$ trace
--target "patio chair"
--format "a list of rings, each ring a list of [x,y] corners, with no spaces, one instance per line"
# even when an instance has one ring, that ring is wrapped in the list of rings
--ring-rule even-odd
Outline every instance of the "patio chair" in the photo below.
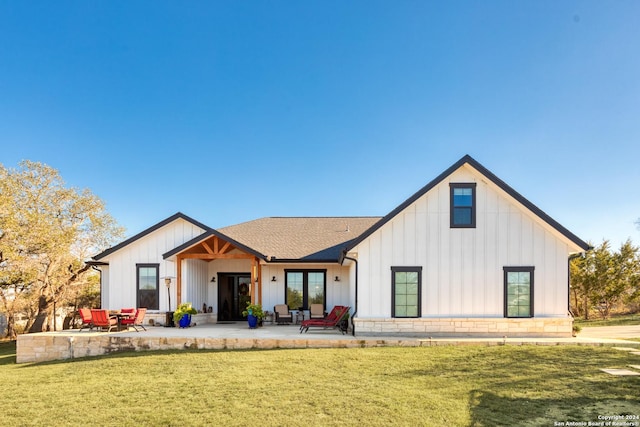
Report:
[[[310,304],[309,309],[310,307],[310,319],[324,319],[327,313],[324,310],[324,305],[322,304]]]
[[[277,324],[283,324],[287,323],[289,324],[293,322],[293,318],[292,314],[289,310],[289,307],[285,304],[274,305],[274,309],[276,321]]]
[[[143,325],[143,321],[146,314],[147,308],[140,308],[135,312],[135,316],[121,319],[120,324],[128,329],[130,325],[139,333],[138,327],[140,327],[146,331],[146,329]]]
[[[105,327],[107,330],[108,333],[113,329],[117,329],[118,325],[117,317],[109,315],[108,310],[100,309],[91,309],[91,314],[93,321],[93,323],[96,328],[100,328],[104,331]]]
[[[348,313],[350,308],[349,306],[341,306],[339,305],[334,307],[327,317],[323,319],[310,319],[302,321],[300,328],[300,333],[308,331],[310,327],[314,327],[326,329],[335,328],[339,328],[342,334],[346,333],[345,317]]]
[[[82,325],[81,323],[80,331],[85,328],[90,328],[88,329],[92,330],[94,326],[92,318],[91,311],[89,308],[80,308],[78,311],[81,319]]]

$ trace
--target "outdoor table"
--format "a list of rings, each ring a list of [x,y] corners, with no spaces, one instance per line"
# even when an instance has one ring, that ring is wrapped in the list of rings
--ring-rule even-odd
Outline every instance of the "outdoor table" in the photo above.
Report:
[[[122,330],[122,325],[121,320],[127,318],[131,318],[135,316],[135,313],[130,312],[128,313],[117,312],[112,315],[116,316],[118,324],[118,330]]]

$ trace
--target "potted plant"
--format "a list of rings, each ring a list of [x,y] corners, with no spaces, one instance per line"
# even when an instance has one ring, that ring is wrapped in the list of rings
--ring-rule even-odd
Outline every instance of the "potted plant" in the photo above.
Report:
[[[250,330],[251,329],[256,328],[259,321],[261,322],[264,317],[264,313],[260,304],[252,304],[249,300],[247,303],[247,307],[242,313],[243,316],[247,317]]]
[[[191,314],[197,314],[197,310],[193,308],[191,303],[183,303],[178,305],[178,307],[174,313],[173,318],[175,323],[179,324],[179,327],[184,328],[189,326],[191,322]]]
[[[575,337],[579,334],[582,329],[583,328],[579,325],[573,324],[572,329],[572,336]]]

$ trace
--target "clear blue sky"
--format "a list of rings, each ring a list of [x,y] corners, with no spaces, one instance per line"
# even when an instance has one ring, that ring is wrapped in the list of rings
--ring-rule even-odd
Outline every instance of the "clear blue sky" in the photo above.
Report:
[[[58,169],[69,185],[87,188],[105,200],[108,210],[132,235],[179,211],[216,228],[266,216],[327,216],[384,215],[464,155],[469,154],[585,241],[600,242],[606,237],[616,246],[628,237],[640,244],[640,234],[633,222],[640,216],[638,189],[640,177],[640,1],[227,1],[98,1],[24,2],[0,0],[0,163],[13,168],[22,158],[44,162]]]

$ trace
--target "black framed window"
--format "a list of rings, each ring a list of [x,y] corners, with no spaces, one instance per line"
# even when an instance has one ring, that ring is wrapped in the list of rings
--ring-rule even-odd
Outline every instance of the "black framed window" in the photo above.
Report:
[[[476,228],[476,183],[450,183],[450,228]]]
[[[308,309],[310,304],[322,304],[326,309],[326,270],[285,270],[285,302],[290,309]]]
[[[533,317],[534,311],[534,307],[533,303],[534,297],[534,267],[504,267],[504,285],[505,305],[504,307],[505,317],[512,318],[524,318]]]
[[[152,310],[159,310],[159,264],[136,264],[136,273],[137,277],[136,282],[137,292],[137,307],[143,307]]]
[[[392,317],[396,318],[403,317],[421,317],[421,277],[422,267],[392,267]]]

